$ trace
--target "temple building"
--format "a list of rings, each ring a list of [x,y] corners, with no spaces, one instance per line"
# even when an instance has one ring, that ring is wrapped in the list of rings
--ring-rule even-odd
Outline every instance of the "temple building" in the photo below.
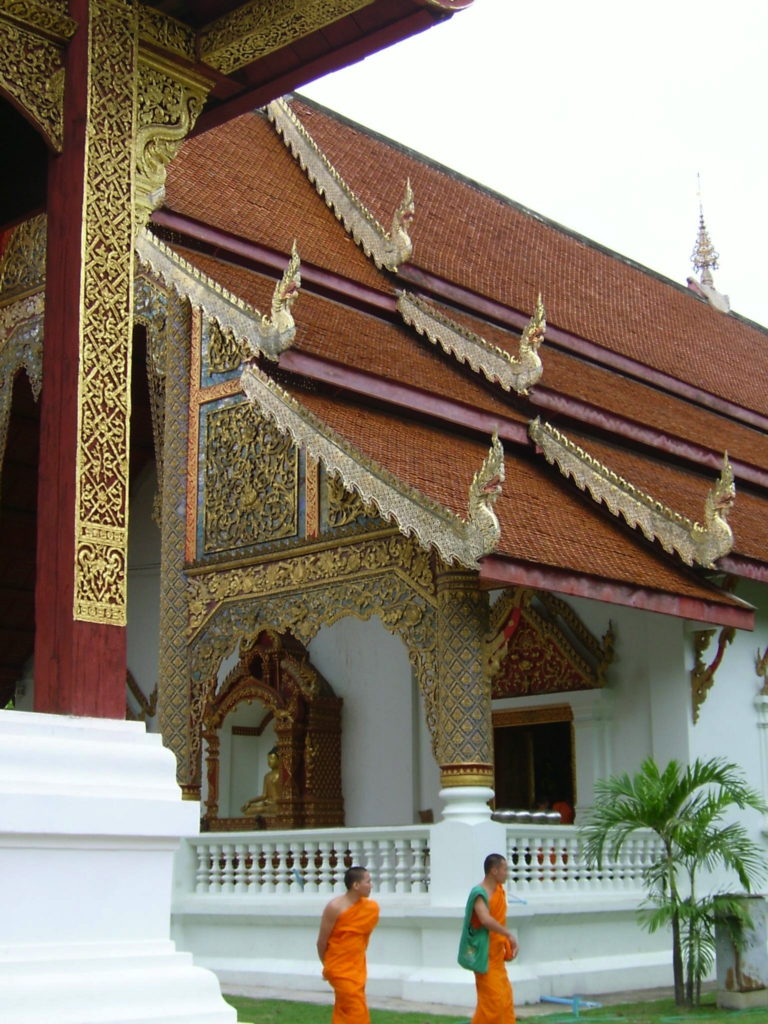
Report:
[[[213,1007],[205,1021],[226,1020],[209,967],[225,983],[320,987],[314,941],[320,909],[353,861],[371,868],[383,913],[369,950],[369,992],[471,1004],[475,987],[454,961],[464,897],[492,848],[510,859],[511,918],[522,950],[510,971],[518,1001],[669,983],[669,940],[640,932],[634,918],[653,841],[643,835],[602,872],[584,864],[577,829],[599,778],[656,759],[722,755],[738,762],[768,797],[768,466],[767,331],[734,313],[712,279],[717,257],[701,218],[689,286],[676,284],[288,91],[320,71],[467,5],[404,3],[339,5],[335,23],[260,56],[206,22],[202,1],[186,25],[145,6],[133,36],[140,84],[182,66],[190,79],[175,108],[203,112],[169,130],[146,96],[125,136],[146,141],[132,192],[115,207],[109,175],[85,189],[85,259],[57,171],[31,178],[4,216],[0,265],[0,505],[4,659],[0,738],[20,753],[56,735],[49,779],[16,767],[19,824],[8,833],[20,859],[30,822],[55,808],[62,728],[88,749],[62,785],[74,808],[104,774],[89,828],[73,824],[67,848],[117,847],[121,807],[154,819],[157,857],[176,855],[170,948],[167,901],[155,915],[151,944],[131,921],[106,954],[91,950],[78,964],[139,954],[181,963]],[[117,858],[99,860],[99,885],[129,877],[118,913],[147,902],[134,836]],[[35,947],[34,929],[20,923],[16,942]],[[32,168],[39,139],[24,129]],[[764,822],[755,815],[749,829],[762,842]],[[126,799],[109,799],[115,773]],[[62,268],[78,266],[78,289]],[[58,900],[55,875],[44,897]]]
[[[155,376],[146,380],[142,316],[160,316],[155,300],[143,311],[140,276],[135,275],[135,242],[163,199],[166,168],[186,136],[216,128],[296,87],[451,17],[472,0],[85,0],[38,0],[4,5],[0,17],[0,117],[4,138],[0,200],[0,450],[3,455],[0,508],[0,822],[0,867],[13,892],[4,906],[0,951],[4,1021],[183,1021],[187,1024],[232,1021],[235,1012],[223,1003],[216,979],[170,941],[171,860],[179,837],[198,830],[196,803],[181,800],[173,754],[139,722],[125,721],[126,695],[136,715],[151,716],[156,701],[126,662],[128,603],[132,605],[133,636],[149,649],[158,647],[156,584],[146,566],[129,580],[128,561],[151,553],[140,510],[143,477],[161,457],[163,409],[168,405],[162,355],[151,347]],[[158,696],[160,714],[167,717],[168,701]],[[155,514],[168,518],[160,501]]]

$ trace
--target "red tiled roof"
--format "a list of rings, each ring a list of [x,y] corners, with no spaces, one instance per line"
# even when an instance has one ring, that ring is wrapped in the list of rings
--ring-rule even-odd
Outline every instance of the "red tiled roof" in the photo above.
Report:
[[[386,224],[400,200],[404,180],[410,176],[415,195],[416,217],[411,234],[414,242],[413,263],[431,273],[522,311],[530,310],[538,292],[544,296],[549,323],[749,409],[768,414],[768,393],[763,385],[768,375],[768,332],[715,310],[689,291],[632,264],[488,191],[304,102],[294,101],[294,108],[332,164],[367,206]]]

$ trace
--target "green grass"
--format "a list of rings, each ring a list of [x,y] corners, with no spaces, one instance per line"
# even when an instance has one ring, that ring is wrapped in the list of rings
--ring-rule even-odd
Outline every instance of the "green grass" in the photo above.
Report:
[[[272,1000],[253,1000],[245,997],[225,996],[226,1001],[238,1010],[238,1021],[253,1024],[331,1024],[332,1006]],[[470,1013],[463,1017],[449,1016],[435,1016],[422,1013],[404,1013],[371,1009],[371,1024],[455,1024],[468,1021]]]
[[[553,1004],[552,1014],[526,1018],[534,1024],[572,1024],[576,1021],[598,1024],[691,1024],[723,1024],[727,1021],[737,1024],[768,1024],[768,1009],[736,1011],[717,1009],[714,995],[704,996],[702,1007],[684,1011],[675,1006],[673,1000],[605,1006],[598,1010],[581,1010],[578,1019],[566,1007]],[[255,1000],[242,997],[225,996],[227,1002],[238,1010],[238,1021],[253,1024],[331,1024],[332,1006],[272,1000]],[[471,1016],[471,1011],[465,1016],[450,1016],[371,1009],[371,1024],[456,1024],[467,1021]],[[526,1017],[526,1007],[519,1007],[519,1013],[522,1018]]]

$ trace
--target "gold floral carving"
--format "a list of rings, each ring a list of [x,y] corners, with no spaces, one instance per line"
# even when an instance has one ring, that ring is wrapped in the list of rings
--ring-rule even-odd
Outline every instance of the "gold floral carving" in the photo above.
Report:
[[[187,415],[189,403],[190,311],[187,303],[171,292],[167,297],[166,313],[163,324],[165,361],[164,390],[165,409],[161,498],[161,572],[159,626],[160,639],[158,673],[158,720],[164,743],[177,757],[177,778],[183,783],[190,775],[189,711],[191,695],[186,632],[188,617],[187,579],[184,570],[186,517],[179,503],[187,488]],[[158,289],[158,300],[165,303],[166,296]]]
[[[138,706],[138,712],[134,712],[129,702],[126,700],[126,720],[146,722],[156,714],[158,695],[158,685],[155,686],[149,696],[145,696],[135,679],[132,673],[127,671],[127,688],[130,695]]]
[[[529,426],[529,434],[550,464],[557,464],[562,474],[573,480],[580,489],[588,491],[595,501],[604,503],[614,516],[621,515],[631,528],[639,528],[647,539],[658,541],[666,551],[677,554],[688,565],[696,564],[713,569],[715,561],[728,553],[733,547],[733,534],[726,518],[736,496],[732,469],[725,453],[720,476],[705,498],[704,525],[674,511],[611,470],[557,430],[537,417]]]
[[[135,155],[135,197],[137,228],[145,225],[153,211],[162,203],[165,192],[166,166],[176,154],[186,136],[192,128],[202,108],[211,85],[209,80],[149,53],[143,51],[138,72],[138,98]]]
[[[294,245],[287,268],[274,290],[270,316],[263,315],[193,266],[145,229],[139,233],[136,242],[136,250],[140,260],[170,287],[174,288],[180,296],[187,298],[194,307],[202,310],[209,319],[216,321],[220,329],[231,334],[237,345],[241,343],[250,354],[263,354],[274,361],[290,345],[296,330],[290,309],[298,294],[301,282],[299,257]]]
[[[68,8],[65,0],[48,0],[44,2],[37,0],[0,0],[0,20],[10,19],[36,33],[40,33],[61,43],[65,43],[73,36],[78,23],[68,15]]]
[[[0,259],[0,306],[8,302],[44,288],[46,273],[46,216],[42,214],[20,223],[13,231],[4,253]]]
[[[44,307],[44,293],[39,291],[6,305],[0,305],[0,469],[3,463],[12,404],[14,381],[17,374],[22,368],[26,371],[35,400],[39,399],[42,382],[42,366]]]
[[[240,402],[221,406],[207,415],[207,436],[205,452],[203,516],[203,549],[205,556],[243,547],[298,536],[298,451],[288,438],[277,431],[274,425],[260,416],[251,403]]]
[[[339,528],[355,522],[358,518],[367,514],[365,506],[357,494],[347,491],[338,477],[326,475],[327,517],[327,526],[332,529]]]
[[[238,342],[231,330],[221,328],[216,320],[211,320],[208,326],[208,367],[211,374],[227,373],[238,368],[246,355],[248,351],[245,345]]]
[[[229,74],[279,49],[289,46],[305,36],[329,26],[343,17],[370,5],[374,0],[250,0],[204,27],[198,34],[200,59],[224,74]]]
[[[611,623],[600,641],[594,637],[567,603],[551,594],[520,587],[508,590],[493,607],[490,617],[490,627],[485,646],[486,677],[490,683],[493,697],[515,696],[527,693],[547,693],[590,688],[602,688],[606,682],[605,673],[614,659],[615,635]]]
[[[373,261],[377,267],[396,272],[399,266],[409,261],[412,254],[412,245],[409,232],[414,215],[414,198],[410,183],[406,182],[403,199],[393,216],[392,226],[389,233],[367,208],[334,168],[286,101],[281,99],[269,104],[266,109],[270,119],[293,155],[317,190],[354,240]]]
[[[137,49],[136,6],[126,0],[92,0],[89,9],[89,49],[87,153],[83,225],[84,253],[82,278],[80,364],[78,398],[74,619],[105,624],[126,625],[126,585],[128,442],[133,273],[132,140],[134,136]]]
[[[437,757],[443,785],[493,785],[493,758],[490,690],[484,676],[483,640],[488,628],[488,596],[479,590],[477,574],[458,570],[449,570],[437,574],[437,628],[438,704]]]
[[[701,706],[714,682],[715,675],[724,655],[726,646],[732,643],[735,637],[735,629],[731,627],[723,627],[719,634],[716,653],[709,665],[705,664],[703,656],[717,630],[711,629],[694,631],[693,635],[695,662],[690,674],[692,701],[692,713],[694,724],[698,721]]]
[[[337,476],[348,491],[357,493],[365,505],[375,509],[382,518],[395,522],[402,533],[416,538],[425,549],[435,548],[445,561],[471,567],[498,542],[498,522],[492,507],[503,477],[503,459],[500,465],[497,457],[501,447],[497,439],[489,456],[473,482],[469,498],[469,517],[466,521],[396,477],[357,450],[337,433],[323,423],[253,364],[245,365],[241,380],[244,392],[264,415],[274,420],[280,430],[290,435],[296,445],[303,447],[322,464],[328,474]]]
[[[539,295],[535,311],[520,338],[518,355],[514,356],[461,325],[422,297],[402,290],[398,295],[397,305],[404,322],[462,363],[466,363],[476,372],[482,373],[489,381],[499,383],[504,390],[526,395],[541,377],[543,368],[538,350],[544,338],[546,323],[544,307]]]
[[[768,696],[768,646],[761,655],[759,648],[756,654],[755,663],[756,673],[763,683],[761,690],[759,692],[761,696]]]
[[[63,96],[64,80],[63,51],[61,45],[37,33],[18,26],[6,18],[4,9],[0,9],[0,86],[25,112],[56,151],[61,151],[63,144]],[[18,14],[25,10],[33,17],[32,5],[19,4]]]
[[[434,740],[437,716],[435,651],[436,623],[432,559],[409,539],[396,535],[380,539],[341,543],[332,547],[308,548],[289,557],[267,559],[234,569],[190,573],[190,667],[192,686],[189,762],[191,774],[184,783],[192,792],[199,783],[199,750],[198,727],[215,686],[217,668],[238,644],[266,626],[281,632],[289,631],[306,645],[321,627],[350,615],[364,620],[377,614],[387,629],[403,638],[424,698],[426,718]]]
[[[316,538],[320,531],[320,500],[319,487],[320,469],[319,462],[310,455],[306,453],[305,458],[305,536],[309,539]]]
[[[146,4],[142,4],[139,9],[139,34],[141,42],[147,42],[163,50],[171,51],[191,61],[196,61],[195,40],[195,34],[189,26]]]

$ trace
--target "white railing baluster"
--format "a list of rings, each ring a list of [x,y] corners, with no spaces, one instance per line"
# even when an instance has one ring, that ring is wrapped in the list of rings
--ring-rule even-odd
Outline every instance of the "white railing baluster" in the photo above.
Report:
[[[315,862],[318,848],[318,844],[312,841],[304,842],[304,851],[305,865],[302,873],[304,881],[304,892],[309,893],[318,893],[317,869]]]
[[[333,873],[331,865],[331,860],[333,845],[332,841],[323,841],[319,843],[319,855],[320,859],[318,892],[328,894],[333,892]]]
[[[407,840],[403,837],[399,837],[394,840],[394,891],[398,893],[411,892],[411,877],[408,853],[409,848]]]
[[[260,882],[262,891],[266,893],[275,893],[274,850],[274,843],[264,842],[261,846],[260,869]]]
[[[198,893],[208,893],[210,884],[210,848],[207,844],[201,843],[195,843],[196,865],[197,865],[195,891]]]

